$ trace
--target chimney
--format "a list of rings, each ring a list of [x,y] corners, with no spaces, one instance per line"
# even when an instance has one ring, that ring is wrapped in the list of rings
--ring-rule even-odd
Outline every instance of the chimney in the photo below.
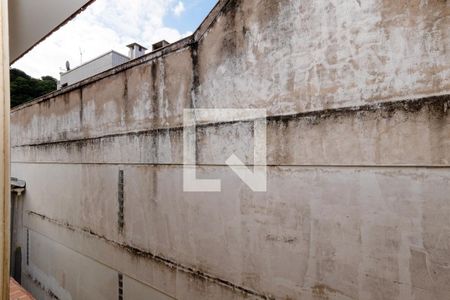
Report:
[[[154,51],[164,47],[170,44],[168,43],[170,42],[165,41],[167,40],[163,40],[158,42],[152,45],[152,51]]]
[[[129,48],[129,55],[130,59],[135,59],[144,55],[145,54],[145,50],[147,50],[148,49],[144,47],[137,43],[133,43],[126,46]]]

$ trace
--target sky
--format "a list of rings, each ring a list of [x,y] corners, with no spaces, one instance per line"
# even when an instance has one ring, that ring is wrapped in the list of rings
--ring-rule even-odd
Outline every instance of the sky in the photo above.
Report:
[[[82,63],[99,56],[111,50],[115,50],[126,55],[128,51],[125,45],[136,42],[150,49],[152,44],[164,39],[171,43],[191,34],[200,24],[214,6],[218,0],[97,0],[75,18],[34,48],[22,58],[11,66],[17,68],[36,78],[49,75],[59,79],[59,73],[65,70],[65,62],[69,61],[72,69]]]

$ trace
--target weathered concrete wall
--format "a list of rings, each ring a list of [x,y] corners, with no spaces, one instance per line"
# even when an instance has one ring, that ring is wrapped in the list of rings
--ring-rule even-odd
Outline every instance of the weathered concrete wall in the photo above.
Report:
[[[449,299],[450,291],[450,183],[450,70],[450,3],[446,1],[314,1],[222,0],[193,36],[152,54],[15,109],[11,115],[13,175],[27,181],[27,191],[20,203],[23,224],[17,244],[23,248],[23,283],[42,299],[109,299],[118,298],[118,273],[123,274],[123,299],[238,299],[245,298],[309,299]],[[197,160],[200,178],[221,178],[221,193],[184,193],[182,189],[183,138],[182,115],[184,108],[250,108],[267,108],[268,193],[254,193],[223,163],[233,152],[250,165],[253,160],[253,125],[251,120],[206,124],[197,128]],[[124,170],[124,229],[118,226],[118,170]]]

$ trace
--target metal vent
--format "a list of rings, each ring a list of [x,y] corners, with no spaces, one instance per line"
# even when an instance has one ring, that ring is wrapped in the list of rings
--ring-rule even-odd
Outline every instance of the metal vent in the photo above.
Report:
[[[29,265],[29,229],[27,229],[26,236],[26,264]]]
[[[123,275],[120,273],[118,273],[118,298],[119,300],[123,300]]]
[[[122,232],[124,227],[124,174],[123,170],[119,170],[118,185],[118,208],[119,206],[118,214],[118,223],[119,231]]]

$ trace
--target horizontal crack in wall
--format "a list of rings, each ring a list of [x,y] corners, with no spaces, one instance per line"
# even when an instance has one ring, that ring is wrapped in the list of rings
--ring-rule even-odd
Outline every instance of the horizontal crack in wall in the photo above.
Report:
[[[436,113],[447,114],[450,103],[450,95],[444,95],[440,96],[434,96],[425,98],[387,102],[365,105],[348,107],[336,108],[292,114],[272,116],[267,117],[267,122],[284,122],[295,119],[308,119],[311,123],[316,124],[325,119],[332,117],[339,117],[352,114],[365,113],[370,113],[381,112],[383,118],[390,118],[397,111],[403,111],[412,113],[417,112],[425,107],[429,107],[432,112]],[[36,146],[43,146],[61,144],[78,143],[82,142],[99,140],[125,136],[136,136],[142,134],[146,134],[171,131],[181,131],[184,127],[181,125],[177,126],[164,128],[157,128],[118,133],[107,134],[100,136],[71,139],[72,140],[61,140],[23,144],[11,146],[14,148]],[[254,122],[254,119],[245,119],[243,120],[238,120],[223,122],[206,123],[195,125],[199,128],[246,122]]]
[[[109,239],[102,235],[96,233],[88,228],[83,228],[75,226],[63,221],[51,218],[39,213],[32,211],[28,211],[28,214],[36,216],[53,224],[63,227],[72,231],[80,232],[100,239],[113,246],[124,250],[133,255],[153,260],[164,265],[169,268],[183,272],[197,279],[205,280],[247,295],[270,300],[275,299],[274,297],[233,283],[229,281],[210,275],[204,272],[188,266],[179,263],[164,257],[132,246]]]

